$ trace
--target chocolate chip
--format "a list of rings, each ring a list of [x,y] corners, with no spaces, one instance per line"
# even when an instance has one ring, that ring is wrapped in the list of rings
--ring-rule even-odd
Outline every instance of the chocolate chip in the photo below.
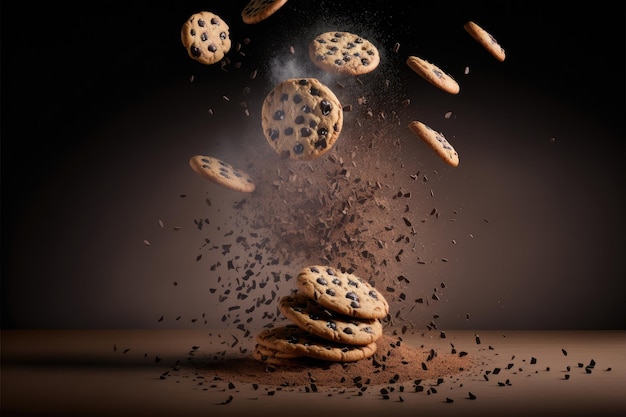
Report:
[[[322,100],[320,103],[320,110],[321,110],[323,115],[326,116],[330,114],[332,110],[332,104],[327,100]]]
[[[190,51],[193,57],[197,58],[201,56],[201,50],[197,47],[195,45],[191,45],[190,47]]]
[[[295,118],[295,123],[298,124],[303,124],[305,120],[304,117],[305,116],[300,115]]]
[[[198,22],[198,26],[203,27],[206,25],[205,21],[203,19],[199,19]]]
[[[297,143],[294,147],[293,149],[295,154],[302,154],[304,151],[304,147],[301,143]]]
[[[278,139],[279,135],[279,131],[274,129],[269,129],[268,132],[268,134],[271,140],[275,140]]]
[[[347,292],[345,297],[351,300],[359,302],[359,298],[357,294],[351,291],[349,292]]]
[[[328,146],[327,142],[325,138],[322,138],[315,142],[315,148],[318,149],[326,149],[327,145]]]
[[[279,121],[279,120],[283,120],[285,118],[285,114],[283,110],[278,110],[274,113],[273,118],[273,119]]]

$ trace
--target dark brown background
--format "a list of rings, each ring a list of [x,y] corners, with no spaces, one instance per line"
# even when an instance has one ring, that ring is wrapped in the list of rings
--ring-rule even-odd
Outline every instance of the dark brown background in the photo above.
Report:
[[[80,12],[54,3],[36,8],[2,5],[2,328],[148,328],[156,326],[159,315],[185,318],[165,324],[171,327],[196,327],[188,318],[215,309],[209,320],[221,318],[220,309],[206,303],[206,287],[187,285],[172,296],[172,282],[204,274],[196,261],[198,235],[155,238],[157,218],[189,226],[204,198],[181,203],[178,194],[203,190],[186,166],[189,155],[216,150],[230,153],[246,143],[246,133],[258,128],[254,121],[241,123],[240,108],[223,104],[222,94],[237,96],[250,68],[259,68],[257,105],[279,74],[271,63],[290,45],[304,45],[312,34],[341,25],[376,41],[387,54],[398,41],[405,52],[427,56],[462,80],[465,65],[472,69],[457,97],[447,96],[414,79],[400,66],[385,69],[393,81],[406,81],[418,115],[439,124],[448,110],[457,118],[445,130],[461,154],[461,165],[454,171],[431,159],[427,164],[443,173],[438,193],[453,207],[464,207],[469,233],[487,217],[491,229],[480,229],[483,239],[459,252],[449,270],[431,270],[424,283],[448,281],[447,303],[438,309],[444,328],[617,329],[625,328],[624,139],[624,8],[617,2],[593,2],[580,7],[546,9],[543,2],[467,2],[436,4],[417,2],[308,2],[291,0],[270,20],[254,26],[242,24],[239,13],[245,2],[235,6],[216,2],[149,3],[111,7],[81,6]],[[242,72],[223,73],[218,66],[202,67],[188,58],[179,41],[180,26],[191,13],[208,8],[228,21],[234,41],[251,38]],[[506,62],[497,63],[461,30],[463,22],[472,19],[490,30],[509,53]],[[207,107],[221,110],[219,123],[207,117]],[[233,196],[209,187],[221,199],[227,208]],[[147,253],[142,239],[151,239],[160,250]],[[431,237],[433,242],[449,237],[442,230]]]

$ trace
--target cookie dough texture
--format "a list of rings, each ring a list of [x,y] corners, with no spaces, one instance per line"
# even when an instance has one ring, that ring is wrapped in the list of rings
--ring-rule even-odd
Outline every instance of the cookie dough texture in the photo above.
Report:
[[[372,71],[377,68],[380,62],[380,55],[378,50],[370,41],[350,32],[333,31],[320,34],[320,35],[310,42],[308,51],[310,60],[319,68],[330,73],[335,73],[343,75],[361,75]]]
[[[303,294],[297,293],[285,296],[279,300],[279,311],[287,318],[304,330],[325,339],[351,345],[366,345],[379,339],[383,334],[383,328],[381,322],[376,319],[359,319],[343,315],[326,308]]]
[[[297,360],[303,357],[303,356],[297,353],[288,353],[275,350],[265,346],[259,345],[257,342],[252,352],[252,357],[259,361],[270,365],[283,366],[291,366],[300,365],[303,363]]]
[[[331,149],[339,137],[343,126],[343,110],[340,102],[332,90],[315,78],[291,78],[283,81],[273,88],[266,97],[262,106],[262,124],[263,132],[268,143],[277,153],[283,157],[299,160],[310,160],[320,157]]]
[[[326,266],[313,265],[302,268],[299,272],[297,278],[297,285],[298,291],[327,308],[345,315],[365,319],[383,319],[389,314],[389,306],[384,296],[375,288],[366,281],[354,274],[341,272],[341,270]]]
[[[422,58],[415,56],[409,56],[406,61],[406,64],[415,72],[431,84],[451,94],[458,94],[460,90],[460,86],[452,76],[446,73],[436,65]]]
[[[436,131],[420,121],[411,121],[409,125],[410,130],[423,140],[428,145],[435,151],[437,155],[449,165],[455,168],[459,163],[459,155],[452,145],[448,142],[443,133]]]
[[[242,11],[241,16],[244,23],[251,24],[257,23],[266,19],[272,15],[285,4],[288,0],[250,0]]]
[[[250,193],[254,191],[256,187],[254,182],[250,175],[246,172],[241,170],[226,162],[214,157],[201,155],[195,155],[190,159],[189,164],[193,171],[194,171],[204,178],[214,183],[218,184],[235,191]]]
[[[472,21],[468,21],[464,26],[464,29],[482,46],[492,55],[500,62],[504,61],[506,57],[505,51],[493,36],[479,25]]]
[[[209,66],[222,60],[231,47],[231,43],[229,27],[220,16],[208,11],[201,11],[190,16],[188,20],[183,24],[181,31],[181,40],[190,57],[198,62]]]
[[[318,337],[302,329],[294,324],[288,324],[275,327],[269,327],[262,330],[256,335],[256,342],[260,345],[279,352],[294,354],[332,362],[352,362],[357,361],[371,357],[377,351],[377,346],[376,342],[361,346],[355,345],[348,345],[330,341]]]

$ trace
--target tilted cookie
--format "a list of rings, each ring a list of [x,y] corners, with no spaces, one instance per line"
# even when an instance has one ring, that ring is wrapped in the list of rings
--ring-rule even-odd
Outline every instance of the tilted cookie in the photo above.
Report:
[[[460,86],[452,76],[446,73],[436,65],[428,61],[416,56],[409,56],[406,61],[406,63],[412,70],[433,85],[451,94],[458,94],[460,90]]]
[[[438,132],[421,122],[417,121],[413,121],[409,123],[409,128],[428,145],[449,165],[455,167],[459,165],[459,156],[454,147],[450,144],[442,133]]]
[[[241,15],[244,23],[251,24],[257,23],[268,18],[284,5],[288,0],[250,0],[242,11]]]
[[[464,25],[464,29],[481,45],[499,61],[504,61],[506,56],[505,51],[491,34],[485,30],[473,21],[469,21]]]
[[[325,307],[336,312],[349,316],[366,319],[378,319],[385,318],[389,312],[389,306],[384,296],[365,280],[353,274],[341,272],[340,270],[326,266],[315,265],[302,268],[297,277],[297,285],[298,291]]]
[[[309,43],[309,57],[316,66],[325,71],[345,75],[359,75],[371,72],[379,66],[380,58],[378,50],[371,42],[357,35],[347,32],[334,31],[321,34]]]
[[[336,312],[324,307],[306,295],[297,293],[281,297],[278,305],[281,313],[287,318],[302,329],[322,338],[329,340],[352,345],[366,345],[379,339],[383,334],[383,327],[378,319],[361,319],[347,316]]]
[[[256,334],[256,340],[259,345],[283,352],[294,353],[304,356],[332,362],[353,362],[371,357],[377,351],[377,346],[376,341],[366,345],[349,345],[330,341],[316,336],[302,329],[298,326],[294,324],[287,324],[281,326],[266,328]]]
[[[231,48],[231,41],[229,33],[229,26],[217,15],[211,12],[205,11],[193,14],[183,25],[181,31],[181,40],[189,55],[193,59],[203,64],[209,65],[220,61]]]
[[[280,155],[298,160],[309,160],[319,157],[330,150],[340,135],[343,124],[343,109],[338,99],[330,89],[315,78],[291,78],[283,81],[273,88],[266,97],[262,106],[262,124],[263,132],[269,145]]]
[[[232,165],[217,158],[209,156],[197,155],[191,158],[189,162],[190,166],[193,170],[204,178],[223,186],[236,191],[245,192],[249,193],[254,191],[256,187],[254,182],[249,174],[232,166]]]

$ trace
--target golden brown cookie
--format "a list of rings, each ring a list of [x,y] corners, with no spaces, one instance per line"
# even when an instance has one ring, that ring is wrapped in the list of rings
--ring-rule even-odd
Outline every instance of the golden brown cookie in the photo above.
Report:
[[[304,356],[296,353],[285,353],[262,345],[256,344],[252,352],[252,357],[260,362],[272,365],[283,366],[291,366],[302,365],[303,362],[297,360]]]
[[[203,64],[209,65],[220,61],[231,48],[231,41],[229,33],[229,26],[224,22],[222,18],[211,12],[204,11],[193,14],[183,25],[181,31],[181,40],[189,55],[193,59]]]
[[[315,78],[295,78],[285,80],[273,88],[264,100],[262,108],[262,124],[263,132],[269,145],[281,156],[299,160],[310,160],[321,156],[331,149],[341,133],[343,122],[343,109],[338,99],[330,89]]]
[[[460,90],[460,86],[452,76],[446,73],[434,64],[419,57],[415,56],[409,56],[406,61],[406,63],[412,70],[433,85],[451,94],[458,94]]]
[[[256,340],[258,344],[269,348],[283,352],[297,353],[307,357],[333,362],[353,362],[371,357],[377,351],[377,346],[376,342],[361,346],[355,345],[348,345],[330,341],[316,336],[302,329],[298,326],[294,324],[287,324],[281,326],[266,328],[256,334]]]
[[[309,43],[309,57],[314,64],[319,68],[327,72],[345,75],[360,75],[371,72],[379,65],[380,59],[380,55],[377,48],[368,40],[349,32],[333,31],[321,34]]]
[[[459,156],[454,147],[450,144],[442,133],[438,132],[421,122],[417,121],[413,121],[409,123],[409,128],[428,145],[449,165],[455,167],[459,165]]]
[[[189,162],[190,166],[193,170],[204,178],[223,186],[236,191],[245,192],[249,193],[254,191],[256,187],[254,182],[248,173],[234,167],[230,164],[219,159],[211,156],[196,155],[191,158]]]
[[[505,51],[491,34],[485,30],[473,21],[469,21],[464,25],[464,29],[481,45],[500,62],[504,61],[506,57]]]
[[[302,268],[297,277],[297,285],[298,291],[325,307],[336,312],[349,316],[366,319],[378,319],[385,318],[389,312],[389,306],[384,296],[365,280],[353,274],[341,272],[340,270],[328,266],[315,265]]]
[[[244,23],[251,24],[257,23],[268,18],[272,15],[285,4],[288,0],[250,0],[242,11],[241,15]]]
[[[279,301],[279,311],[287,318],[302,329],[322,338],[329,340],[352,345],[364,345],[377,341],[383,334],[383,327],[378,319],[359,319],[341,314],[322,306],[311,298],[299,293],[283,296]]]

